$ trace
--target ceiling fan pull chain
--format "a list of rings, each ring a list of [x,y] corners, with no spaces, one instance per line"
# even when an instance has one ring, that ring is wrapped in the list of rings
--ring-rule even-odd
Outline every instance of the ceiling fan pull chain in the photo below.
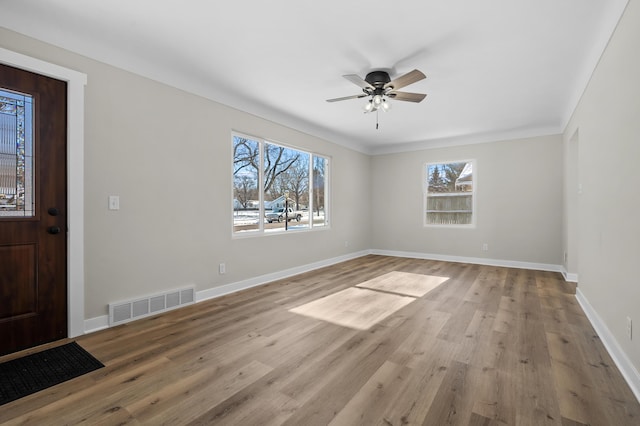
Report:
[[[380,111],[376,110],[376,130],[380,129],[379,128],[378,117],[378,112]]]

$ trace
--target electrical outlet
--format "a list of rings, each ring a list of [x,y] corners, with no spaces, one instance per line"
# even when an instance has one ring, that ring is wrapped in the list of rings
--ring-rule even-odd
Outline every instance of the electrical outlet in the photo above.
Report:
[[[344,242],[344,246],[345,248],[349,247],[349,242],[347,241]]]
[[[632,340],[632,319],[629,317],[627,317],[627,335],[629,340]]]
[[[219,266],[219,274],[225,274],[226,272],[226,267],[225,263],[220,263]]]
[[[489,249],[489,247],[488,243],[483,243],[481,248],[483,252],[484,251],[488,251]]]

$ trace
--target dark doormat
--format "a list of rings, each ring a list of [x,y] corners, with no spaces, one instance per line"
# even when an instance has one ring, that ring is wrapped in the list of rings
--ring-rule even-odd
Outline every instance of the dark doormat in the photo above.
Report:
[[[61,346],[49,349],[20,358],[14,359],[0,364],[0,405],[2,405],[103,367],[102,363],[96,359],[75,342],[72,342]]]

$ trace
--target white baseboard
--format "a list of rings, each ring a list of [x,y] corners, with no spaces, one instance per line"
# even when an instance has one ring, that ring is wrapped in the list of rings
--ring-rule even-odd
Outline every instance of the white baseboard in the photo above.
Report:
[[[369,250],[356,252],[293,268],[265,275],[196,292],[196,303],[211,299],[236,292],[265,284],[274,281],[335,264],[360,257],[370,254]],[[109,316],[106,315],[89,319],[84,321],[84,329],[86,334],[109,328]]]
[[[207,300],[265,284],[274,281],[335,264],[360,257],[370,254],[370,251],[361,251],[305,265],[256,277],[241,281],[205,290],[200,291],[196,293],[196,302]]]
[[[562,273],[564,277],[565,281],[570,282],[577,283],[578,281],[578,274],[576,273],[570,273],[563,267]]]
[[[109,318],[108,314],[103,316],[102,316],[84,320],[84,333],[86,334],[98,331],[104,329],[109,328]]]
[[[399,257],[446,261],[461,263],[466,263],[515,268],[556,272],[563,273],[563,267],[560,265],[526,262],[506,260],[483,258],[466,257],[427,253],[408,252],[381,250],[373,249],[371,254]]]
[[[581,291],[577,287],[576,294],[576,298],[609,354],[627,382],[639,403],[640,401],[640,374],[624,352],[611,332]]]

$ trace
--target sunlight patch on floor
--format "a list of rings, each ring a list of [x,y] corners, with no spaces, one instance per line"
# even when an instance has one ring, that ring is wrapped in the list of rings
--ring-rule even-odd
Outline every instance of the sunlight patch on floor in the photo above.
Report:
[[[352,287],[314,301],[290,310],[292,312],[346,327],[364,330],[369,328],[393,313],[412,302],[416,298],[380,292]]]
[[[366,330],[423,295],[424,295],[444,282],[449,278],[394,271],[352,287],[313,301],[290,310],[290,312],[306,316],[342,326],[360,330]]]
[[[357,287],[370,289],[416,297],[421,297],[449,279],[448,277],[394,271],[357,285]]]

